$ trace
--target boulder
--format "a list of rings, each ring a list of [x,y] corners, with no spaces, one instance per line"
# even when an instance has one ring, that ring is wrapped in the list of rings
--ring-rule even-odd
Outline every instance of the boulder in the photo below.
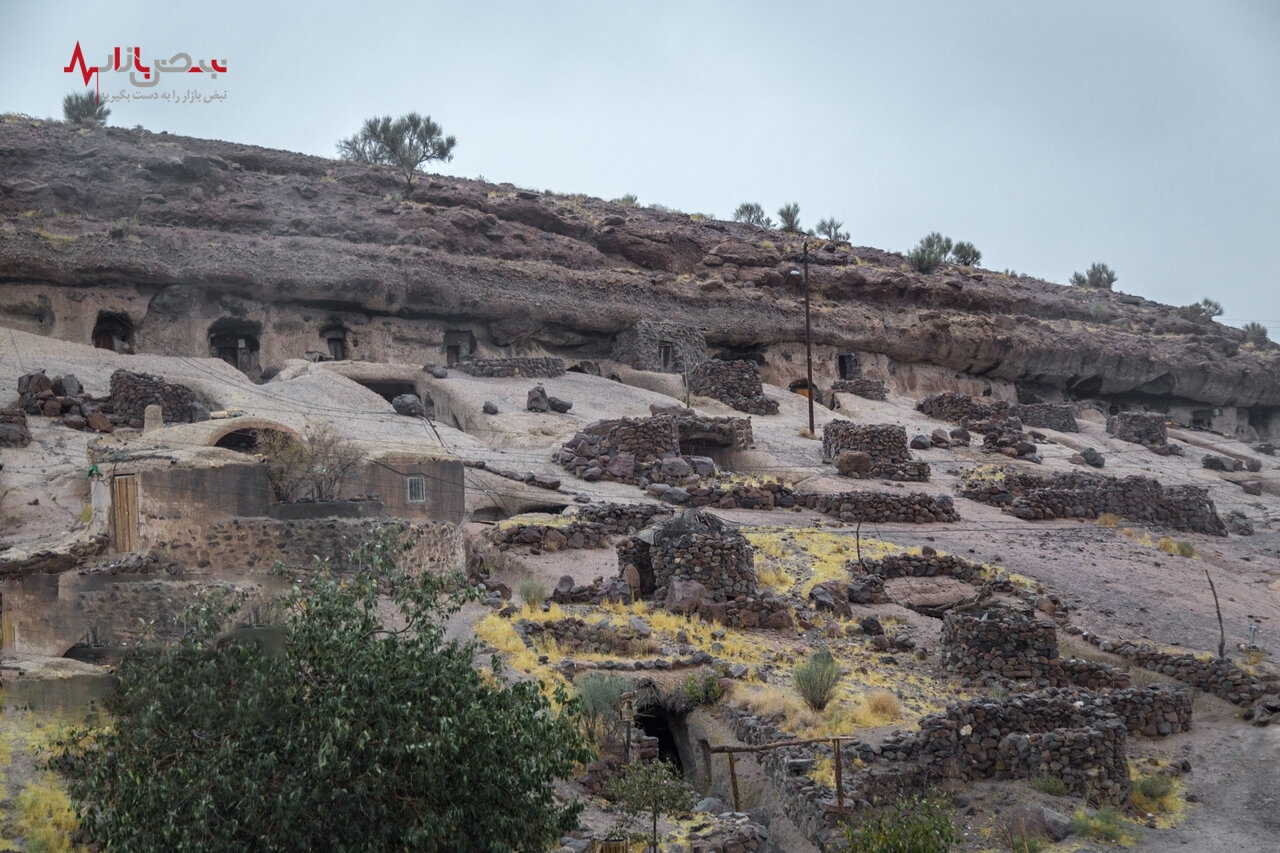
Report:
[[[405,416],[414,417],[423,417],[425,414],[425,409],[420,398],[415,394],[402,394],[393,398],[392,405],[397,413]]]
[[[1096,468],[1103,468],[1105,464],[1105,459],[1098,451],[1092,448],[1087,448],[1080,454],[1085,463]]]
[[[927,436],[921,434],[915,436],[910,440],[909,447],[916,450],[923,450],[931,448],[933,444],[930,438]]]
[[[531,484],[537,487],[550,490],[558,490],[561,485],[561,481],[557,478],[551,475],[543,474],[537,474],[532,479]]]
[[[668,585],[664,608],[669,612],[680,614],[693,614],[697,612],[707,595],[708,591],[707,587],[699,582],[680,578],[673,578]]]
[[[693,472],[693,468],[688,462],[681,458],[676,457],[662,460],[660,468],[663,475],[667,477],[678,478],[682,478],[689,475]]]
[[[605,471],[609,476],[621,481],[628,481],[634,476],[636,460],[634,454],[627,452],[620,452],[613,457],[605,467]]]
[[[934,430],[930,436],[931,443],[935,446],[940,447],[950,447],[951,443],[947,431],[940,428]]]
[[[1249,481],[1241,483],[1241,487],[1244,493],[1253,496],[1261,496],[1262,492],[1262,485],[1260,481]]]
[[[971,441],[971,436],[969,431],[961,426],[950,430],[948,436],[951,441],[958,444],[969,445]]]
[[[572,402],[551,395],[548,399],[548,404],[551,410],[560,413],[567,413],[573,406]]]
[[[529,411],[543,413],[548,412],[550,408],[549,398],[545,389],[540,383],[528,392],[526,404],[526,409]]]
[[[63,389],[63,395],[71,397],[76,397],[80,396],[84,393],[82,384],[74,374],[69,373],[60,378]]]
[[[663,492],[661,496],[663,500],[674,504],[681,505],[687,503],[690,499],[690,494],[684,487],[672,487]]]
[[[835,466],[838,472],[842,475],[848,476],[868,473],[872,470],[873,464],[870,454],[863,451],[844,450],[840,452],[835,458]]]
[[[864,633],[874,636],[879,636],[884,634],[884,628],[876,616],[868,616],[859,621],[859,626]]]
[[[572,593],[575,585],[574,578],[570,575],[565,575],[561,576],[557,583],[555,588],[552,593],[552,600],[557,603],[564,604],[570,602]]]
[[[485,415],[495,415],[499,413],[498,407],[491,401],[484,401],[482,409]]]
[[[113,433],[114,427],[109,418],[106,414],[100,411],[95,411],[86,415],[86,423],[89,428],[97,432],[104,433]]]
[[[1261,460],[1250,458],[1245,463],[1246,470],[1252,473],[1256,473],[1260,471],[1262,467],[1262,463]]]
[[[849,603],[847,584],[840,581],[827,581],[814,586],[809,593],[809,598],[813,603],[816,609],[828,611],[839,617],[848,618],[852,617],[852,609]]]

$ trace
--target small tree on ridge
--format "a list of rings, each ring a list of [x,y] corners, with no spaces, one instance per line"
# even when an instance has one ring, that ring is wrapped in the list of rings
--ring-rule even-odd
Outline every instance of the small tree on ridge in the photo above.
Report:
[[[367,119],[360,132],[336,143],[341,158],[363,163],[388,165],[404,176],[408,192],[412,192],[413,179],[418,170],[426,163],[432,160],[450,161],[456,142],[455,136],[444,136],[441,128],[430,117],[411,113],[396,119],[386,116]]]
[[[102,103],[94,92],[86,91],[78,94],[69,94],[63,98],[62,107],[65,121],[75,123],[91,120],[103,125],[112,111]]]

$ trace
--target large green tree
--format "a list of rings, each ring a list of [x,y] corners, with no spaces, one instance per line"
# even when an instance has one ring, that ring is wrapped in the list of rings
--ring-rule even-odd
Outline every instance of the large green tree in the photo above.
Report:
[[[552,784],[590,756],[581,742],[573,703],[557,714],[533,682],[505,684],[496,673],[474,667],[475,645],[445,638],[444,617],[454,609],[443,579],[429,575],[415,579],[387,566],[394,550],[384,542],[366,551],[364,569],[344,577],[325,571],[296,584],[285,602],[283,653],[256,642],[215,640],[217,619],[186,618],[189,635],[177,644],[147,643],[122,660],[106,726],[73,732],[55,766],[63,773],[88,835],[109,851],[291,850],[543,851],[575,824],[581,806],[557,802]]]
[[[389,165],[405,177],[408,192],[412,191],[413,179],[419,169],[430,160],[451,160],[457,138],[444,135],[441,127],[428,116],[411,113],[396,119],[386,116],[367,119],[359,133],[336,143],[340,157],[360,162]]]

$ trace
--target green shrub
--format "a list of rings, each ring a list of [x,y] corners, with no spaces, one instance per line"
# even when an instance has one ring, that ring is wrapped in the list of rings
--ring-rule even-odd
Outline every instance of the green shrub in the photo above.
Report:
[[[802,233],[799,216],[800,212],[799,204],[794,203],[789,203],[780,208],[777,212],[780,220],[779,229],[784,232],[791,233]]]
[[[1082,836],[1114,843],[1123,843],[1127,841],[1135,840],[1142,835],[1136,827],[1122,825],[1115,807],[1104,807],[1091,815],[1085,810],[1077,811],[1073,817],[1073,825],[1077,833]]]
[[[1168,777],[1161,775],[1152,775],[1150,776],[1141,776],[1134,782],[1134,791],[1149,799],[1157,800],[1166,796],[1173,791],[1173,783]]]
[[[1106,265],[1101,263],[1093,263],[1085,274],[1077,272],[1072,275],[1071,284],[1075,286],[1090,289],[1112,290],[1117,277],[1115,273]]]
[[[694,706],[710,705],[718,701],[724,694],[724,689],[720,686],[721,671],[713,670],[699,674],[692,674],[687,677],[682,687],[683,694],[689,705]]]
[[[951,250],[951,254],[955,262],[961,265],[970,267],[975,266],[981,261],[981,252],[970,242],[962,241],[956,243]]]
[[[945,853],[961,839],[943,799],[937,794],[916,794],[888,805],[874,808],[844,826],[843,834],[851,849],[863,853]]]
[[[1266,327],[1257,322],[1252,321],[1245,324],[1242,328],[1246,336],[1246,342],[1258,347],[1265,345],[1268,341],[1268,331]]]
[[[803,663],[797,666],[793,672],[793,681],[801,696],[808,706],[815,711],[822,711],[834,697],[841,674],[839,665],[828,650],[819,648],[812,651]]]
[[[908,259],[914,268],[921,273],[930,273],[943,263],[947,258],[953,247],[952,241],[938,232],[933,232],[921,239],[917,245],[908,255]]]
[[[629,193],[612,200],[612,203],[629,207],[635,207],[638,203],[638,197],[633,193]]]
[[[515,593],[525,607],[531,607],[540,606],[546,597],[546,588],[541,580],[531,575],[524,575],[516,582]]]
[[[737,207],[731,217],[736,221],[755,226],[772,229],[775,223],[765,213],[761,205],[753,202],[744,202]]]
[[[1111,312],[1109,307],[1106,303],[1099,301],[1091,302],[1090,309],[1090,317],[1093,322],[1101,324],[1106,324],[1110,322],[1111,318]]]
[[[843,223],[832,218],[827,218],[819,221],[816,227],[816,233],[826,239],[837,242],[847,242],[850,237],[849,233],[841,230]]]
[[[74,123],[85,121],[94,121],[103,125],[111,112],[109,108],[99,101],[96,93],[86,91],[78,94],[70,94],[64,97],[62,106],[65,121]]]
[[[1059,777],[1048,774],[1044,774],[1031,781],[1032,787],[1041,792],[1055,796],[1060,796],[1066,793],[1068,789],[1066,783]]]
[[[599,752],[605,752],[616,746],[620,729],[619,706],[622,694],[633,689],[631,682],[621,676],[589,675],[576,683],[580,704],[580,711],[583,732]]]

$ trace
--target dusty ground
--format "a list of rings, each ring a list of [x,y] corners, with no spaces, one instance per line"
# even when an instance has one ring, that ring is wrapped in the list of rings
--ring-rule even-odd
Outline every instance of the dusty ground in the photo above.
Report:
[[[1280,471],[1275,460],[1221,436],[1175,431],[1174,440],[1189,444],[1185,458],[1156,456],[1142,448],[1111,440],[1098,416],[1081,418],[1081,434],[1050,435],[1040,472],[1070,469],[1069,455],[1090,446],[1107,456],[1107,475],[1147,474],[1167,485],[1190,483],[1208,486],[1221,514],[1234,510],[1249,516],[1258,535],[1223,538],[1170,534],[1195,543],[1196,558],[1172,557],[1153,546],[1167,532],[1123,523],[1112,529],[1085,522],[1026,523],[988,507],[957,499],[962,520],[956,524],[866,526],[861,535],[906,547],[926,544],[1032,578],[1070,602],[1072,624],[1111,639],[1136,639],[1202,652],[1217,649],[1218,628],[1204,570],[1211,572],[1221,600],[1228,653],[1250,639],[1250,625],[1257,626],[1256,643],[1272,652],[1280,624]],[[569,416],[524,413],[523,398],[533,381],[475,379],[456,372],[430,385],[439,420],[432,435],[409,433],[384,400],[321,365],[296,364],[273,383],[254,387],[217,360],[119,356],[16,332],[0,338],[1,388],[15,388],[17,375],[38,365],[54,374],[71,370],[96,394],[104,394],[111,369],[126,365],[190,384],[218,404],[301,425],[309,418],[342,411],[357,413],[336,423],[374,446],[430,443],[491,467],[558,474],[565,482],[559,493],[533,489],[489,472],[468,468],[469,508],[514,512],[541,505],[558,511],[582,494],[594,500],[644,499],[632,486],[574,481],[550,462],[556,445],[597,417],[647,414],[650,403],[672,403],[669,377],[628,377],[644,388],[577,373],[544,382],[549,392],[575,401]],[[1272,850],[1278,825],[1280,733],[1242,723],[1237,709],[1209,697],[1199,697],[1193,732],[1153,743],[1135,742],[1135,751],[1188,759],[1193,769],[1182,779],[1198,803],[1190,804],[1179,827],[1147,831],[1137,850]],[[49,547],[84,534],[82,473],[87,436],[33,420],[35,443],[24,451],[5,450],[0,502],[8,521],[0,530],[0,540],[15,550]],[[753,418],[757,449],[742,456],[743,472],[779,477],[808,490],[847,490],[858,485],[838,478],[820,459],[820,443],[801,434],[807,422],[806,400],[774,387],[765,389],[783,402],[779,416]],[[503,580],[512,584],[520,571],[533,571],[551,588],[562,574],[582,584],[617,571],[615,555],[609,549],[520,556]],[[914,400],[895,396],[883,404],[841,395],[841,411],[816,408],[817,428],[836,418],[905,425],[909,435],[943,426],[913,410]],[[917,451],[934,469],[929,484],[861,484],[871,487],[953,494],[961,468],[1004,460],[969,448]],[[808,512],[727,511],[720,515],[741,526],[813,528],[852,538],[854,530]],[[1264,496],[1249,497],[1238,488],[1239,477],[1201,469],[1198,457],[1208,449],[1261,460]],[[1018,797],[1034,797],[1024,786],[977,786],[973,792],[974,825],[982,825]],[[937,622],[894,605],[889,611],[928,649],[936,648]],[[474,608],[454,621],[460,634],[485,611]],[[722,405],[695,399],[700,412],[730,414]],[[484,400],[497,402],[502,414],[489,418],[478,411]],[[937,595],[947,590],[918,584],[911,595]],[[785,649],[803,648],[804,638],[777,638]]]

